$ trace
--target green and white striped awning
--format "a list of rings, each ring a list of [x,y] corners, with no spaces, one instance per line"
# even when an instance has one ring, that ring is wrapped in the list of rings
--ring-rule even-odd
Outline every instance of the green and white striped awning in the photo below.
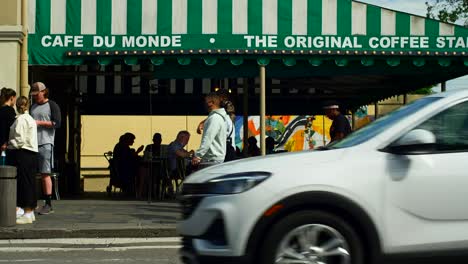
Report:
[[[308,58],[333,55],[338,56],[417,56],[462,57],[468,50],[468,30],[462,27],[350,0],[29,0],[29,47],[30,65],[66,65],[81,64],[85,58],[98,55],[102,60],[120,58],[127,59],[131,57],[148,59],[159,65],[164,57],[176,55],[180,64],[190,63],[190,56],[206,56],[205,64],[214,64],[219,55],[230,57],[233,64],[240,63],[245,56],[264,58],[284,55]]]

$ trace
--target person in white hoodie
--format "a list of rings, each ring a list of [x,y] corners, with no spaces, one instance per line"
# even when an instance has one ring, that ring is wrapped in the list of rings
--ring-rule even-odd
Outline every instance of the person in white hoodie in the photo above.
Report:
[[[38,148],[37,128],[36,121],[28,114],[29,105],[29,101],[26,97],[22,96],[16,101],[17,110],[19,114],[10,129],[8,147],[13,157],[13,164],[17,169],[17,217],[16,224],[30,224],[35,221],[34,210],[37,206],[36,189],[36,184],[35,177],[37,172]]]
[[[229,118],[224,108],[221,107],[221,97],[216,93],[210,93],[205,97],[205,101],[209,114],[205,122],[202,137],[201,144],[198,150],[196,150],[192,159],[192,164],[199,167],[199,169],[203,168],[223,162],[225,158],[226,152],[227,131],[226,122]]]

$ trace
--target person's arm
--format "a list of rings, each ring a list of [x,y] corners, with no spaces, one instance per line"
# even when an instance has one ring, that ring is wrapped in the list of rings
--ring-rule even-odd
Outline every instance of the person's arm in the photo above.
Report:
[[[204,127],[204,125],[207,119],[204,119],[204,120],[200,122],[197,128],[197,132],[198,134],[202,134]]]
[[[58,105],[53,101],[49,100],[49,106],[51,110],[51,121],[46,121],[36,120],[37,127],[38,126],[49,128],[53,128],[55,129],[60,127],[61,125],[61,111]]]
[[[193,151],[189,152],[184,149],[180,149],[175,151],[176,156],[182,158],[189,158],[192,154],[193,156]]]
[[[8,144],[12,146],[13,148],[17,149],[21,149],[21,147],[25,145],[26,139],[25,140],[27,129],[27,124],[26,120],[19,118],[16,125],[14,129],[13,137],[9,139],[9,140]]]

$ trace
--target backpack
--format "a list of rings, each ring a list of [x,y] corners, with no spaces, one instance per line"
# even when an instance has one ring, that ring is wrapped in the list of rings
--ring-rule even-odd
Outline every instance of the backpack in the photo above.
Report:
[[[233,147],[231,137],[234,131],[235,127],[234,128],[234,123],[229,118],[229,120],[232,124],[231,130],[229,134],[226,139],[226,152],[224,162],[231,161],[237,159],[236,152],[235,148]],[[215,113],[219,115],[225,120],[226,120],[224,116],[216,112]]]
[[[232,124],[231,131],[228,137],[227,136],[226,145],[226,153],[224,162],[235,160],[237,158],[236,155],[236,151],[233,146],[232,144],[231,137],[234,130],[234,124]]]

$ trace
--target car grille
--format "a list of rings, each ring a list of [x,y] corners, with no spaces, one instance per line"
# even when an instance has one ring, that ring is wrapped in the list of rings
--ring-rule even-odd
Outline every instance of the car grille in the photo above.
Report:
[[[182,219],[184,220],[190,217],[195,210],[203,199],[205,197],[199,196],[183,196],[179,198],[182,208]]]
[[[179,200],[182,207],[182,219],[186,219],[190,217],[195,210],[203,199],[207,196],[207,190],[208,184],[184,184],[182,187],[181,193],[179,197]]]

